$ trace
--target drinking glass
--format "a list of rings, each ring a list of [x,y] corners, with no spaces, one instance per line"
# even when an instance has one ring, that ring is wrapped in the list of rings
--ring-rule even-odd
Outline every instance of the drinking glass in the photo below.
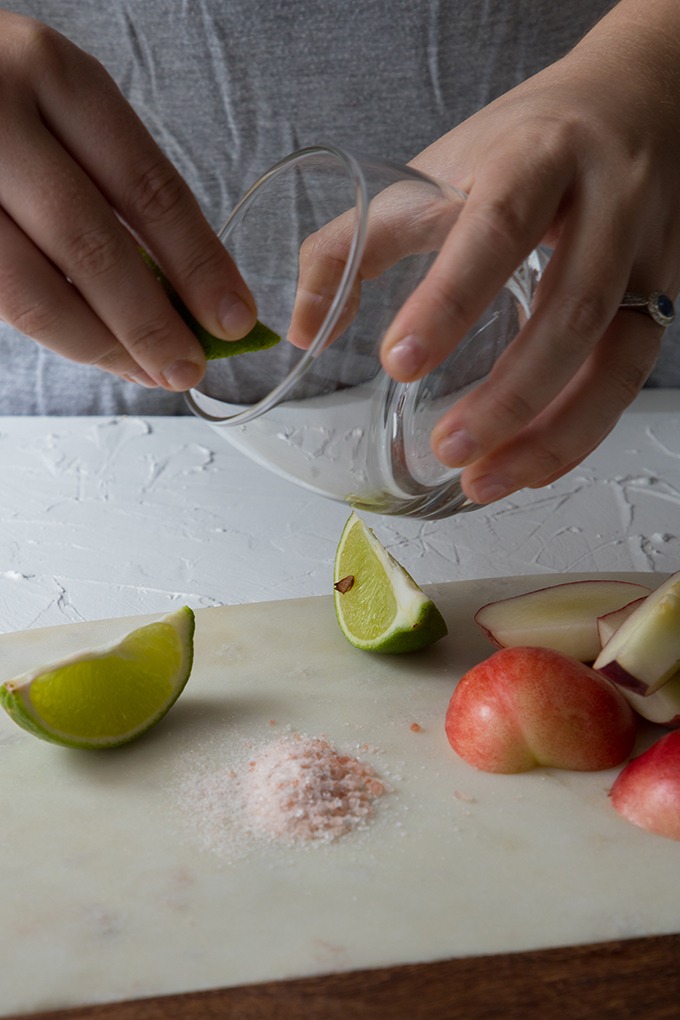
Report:
[[[241,198],[221,231],[221,240],[234,258],[257,303],[259,319],[284,338],[275,347],[210,362],[203,382],[186,395],[190,408],[217,429],[226,440],[264,466],[313,491],[365,511],[433,520],[476,508],[460,489],[460,470],[442,465],[429,445],[432,427],[445,410],[484,378],[531,313],[533,295],[548,258],[539,248],[522,263],[453,352],[425,378],[411,383],[396,382],[383,371],[379,359],[380,342],[399,308],[424,278],[465,203],[465,194],[406,166],[324,145],[293,152],[266,172]]]

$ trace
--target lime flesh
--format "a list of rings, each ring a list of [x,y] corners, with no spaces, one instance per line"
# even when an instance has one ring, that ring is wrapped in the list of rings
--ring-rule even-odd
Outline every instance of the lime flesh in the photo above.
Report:
[[[339,624],[347,640],[357,648],[378,652],[397,653],[419,650],[447,635],[447,626],[435,604],[422,590],[408,573],[386,550],[371,531],[356,514],[352,513],[345,526],[337,549],[334,568],[335,606]]]
[[[85,748],[112,748],[135,739],[160,720],[179,697],[190,675],[193,659],[194,614],[188,606],[159,620],[135,629],[115,644],[104,648],[87,650],[8,681],[0,687],[0,703],[18,725],[42,739],[66,746]]]

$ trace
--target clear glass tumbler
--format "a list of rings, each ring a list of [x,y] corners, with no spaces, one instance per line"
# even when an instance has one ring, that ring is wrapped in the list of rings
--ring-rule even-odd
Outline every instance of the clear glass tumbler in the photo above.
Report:
[[[402,304],[424,277],[465,203],[465,194],[407,167],[326,146],[314,146],[289,155],[264,174],[240,200],[219,235],[256,297],[259,319],[285,339],[273,348],[210,362],[203,382],[186,396],[191,410],[214,426],[229,442],[264,466],[309,489],[363,511],[435,519],[475,508],[459,487],[460,471],[444,466],[432,453],[429,439],[433,425],[449,406],[482,380],[531,314],[532,298],[548,257],[538,249],[517,270],[451,355],[423,380],[406,384],[395,382],[381,369],[378,352],[384,333]]]

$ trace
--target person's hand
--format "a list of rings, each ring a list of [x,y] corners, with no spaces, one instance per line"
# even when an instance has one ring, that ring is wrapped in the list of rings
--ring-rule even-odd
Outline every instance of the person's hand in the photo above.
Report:
[[[469,193],[462,212],[442,244],[431,271],[396,316],[385,337],[380,357],[388,374],[405,383],[423,377],[453,350],[523,259],[542,241],[555,250],[538,290],[531,319],[499,360],[487,380],[455,404],[433,428],[432,445],[437,457],[450,466],[465,467],[461,481],[467,496],[477,503],[490,502],[523,487],[545,485],[571,469],[601,442],[642,386],[657,359],[662,329],[649,317],[634,311],[617,311],[624,292],[677,294],[680,287],[680,7],[675,0],[624,0],[567,57],[494,102],[429,147],[412,161],[412,165]],[[301,299],[293,323],[295,340],[304,346],[305,323],[329,280],[345,225],[341,221],[331,234],[323,231],[302,254]],[[380,252],[384,268],[408,250],[422,249],[422,225],[403,216],[390,240],[394,250]],[[372,262],[377,264],[375,238],[368,238]]]
[[[0,318],[53,351],[145,385],[183,391],[198,382],[206,366],[202,350],[139,255],[140,245],[150,251],[198,321],[218,337],[230,340],[243,336],[255,323],[256,309],[247,287],[202,214],[186,183],[160,150],[100,64],[57,33],[30,19],[0,10]]]
[[[567,58],[510,92],[434,144],[414,160],[412,164],[465,190],[470,195],[430,274],[395,319],[383,344],[382,361],[389,374],[402,381],[419,378],[445,357],[523,258],[542,240],[555,249],[539,289],[532,318],[480,387],[459,401],[433,429],[432,447],[444,464],[466,466],[462,480],[467,496],[484,504],[525,486],[543,486],[571,469],[601,442],[642,386],[657,359],[662,330],[651,318],[633,311],[617,311],[624,292],[677,294],[680,287],[680,8],[671,0],[621,3]]]

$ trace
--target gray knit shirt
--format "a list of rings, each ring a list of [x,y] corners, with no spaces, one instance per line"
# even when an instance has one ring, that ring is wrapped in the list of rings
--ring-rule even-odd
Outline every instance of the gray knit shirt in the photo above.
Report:
[[[190,183],[209,221],[218,229],[241,193],[269,166],[298,147],[326,141],[404,162],[485,104],[564,54],[611,4],[610,0],[340,0],[88,0],[26,0],[10,6],[51,25],[98,58],[108,69],[158,142]],[[187,414],[183,396],[140,388],[89,367],[70,363],[0,323],[0,414]],[[666,332],[663,353],[649,385],[680,386],[679,328]]]

